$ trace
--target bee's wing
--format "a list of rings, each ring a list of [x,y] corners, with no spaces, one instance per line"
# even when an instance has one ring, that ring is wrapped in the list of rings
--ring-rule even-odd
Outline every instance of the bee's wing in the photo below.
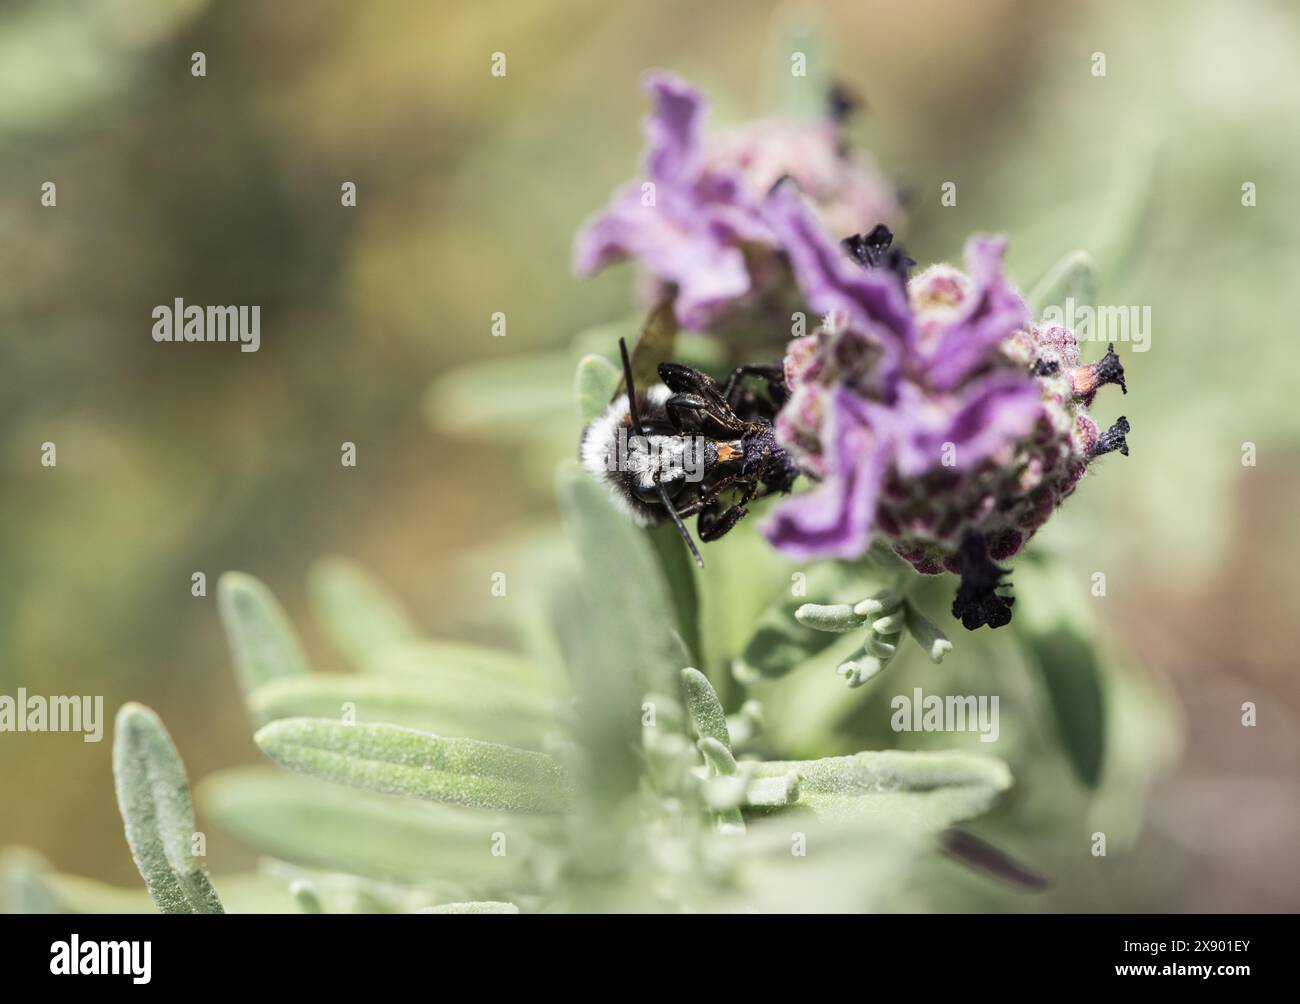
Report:
[[[647,317],[631,355],[631,366],[634,385],[641,391],[661,382],[657,372],[659,364],[671,360],[674,351],[678,327],[671,301],[665,301],[656,306]],[[621,379],[615,392],[615,399],[626,392],[626,379]]]

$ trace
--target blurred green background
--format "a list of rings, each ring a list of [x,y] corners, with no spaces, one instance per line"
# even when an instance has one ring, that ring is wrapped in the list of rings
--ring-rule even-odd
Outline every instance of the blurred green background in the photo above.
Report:
[[[430,633],[491,639],[488,548],[552,517],[549,455],[478,440],[443,375],[473,361],[518,357],[518,380],[472,389],[499,410],[568,396],[571,371],[530,357],[627,312],[628,268],[579,285],[567,271],[572,233],[638,161],[644,69],[671,67],[711,96],[715,122],[768,112],[788,64],[789,30],[808,16],[800,5],[748,2],[653,4],[139,0],[73,3],[8,0],[0,15],[0,693],[104,694],[106,718],[127,698],[153,705],[175,734],[192,778],[255,756],[214,609],[215,577],[231,567],[257,574],[284,600],[319,666],[338,668],[306,610],[305,569],[333,552],[360,560],[406,599]],[[1123,347],[1133,456],[1109,460],[1043,535],[1080,574],[1107,573],[1108,595],[1095,601],[1102,630],[1177,691],[1185,752],[1151,794],[1138,847],[1100,881],[1081,873],[1065,879],[1067,909],[1300,909],[1300,681],[1300,598],[1288,568],[1299,551],[1300,413],[1294,406],[1294,334],[1283,310],[1299,279],[1300,15],[1289,2],[1037,3],[1032,2],[818,3],[825,44],[814,56],[867,98],[852,135],[909,198],[902,238],[917,261],[956,260],[971,230],[1007,231],[1012,275],[1026,288],[1062,253],[1088,247],[1102,268],[1101,302],[1151,306],[1151,351]],[[36,846],[62,869],[130,886],[137,882],[113,801],[108,732],[99,746],[72,735],[0,735],[0,843]],[[150,310],[173,300],[262,305],[262,351],[152,342]],[[241,851],[213,836],[213,860],[237,861]],[[358,467],[339,465],[341,442],[357,443]],[[42,442],[58,444],[58,468],[40,466]],[[1259,726],[1240,726],[1245,700],[1258,703]],[[342,182],[357,183],[357,208],[340,206]],[[57,183],[58,207],[40,206],[43,182]],[[209,596],[190,596],[193,572],[208,575]],[[939,187],[955,181],[958,205],[940,207]],[[190,76],[192,52],[206,53],[207,77]],[[491,316],[507,315],[507,337],[491,337]],[[507,76],[488,73],[496,51],[507,54]],[[1258,466],[1241,465],[1244,442],[1257,444]],[[1255,183],[1259,205],[1242,206],[1242,183]],[[1093,52],[1106,54],[1106,77],[1093,76]],[[1141,221],[1117,235],[1114,218]]]

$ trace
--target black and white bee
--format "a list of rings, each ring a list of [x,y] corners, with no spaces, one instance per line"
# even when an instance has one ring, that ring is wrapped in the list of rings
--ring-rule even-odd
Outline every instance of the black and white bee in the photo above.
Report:
[[[608,487],[616,504],[641,527],[673,521],[700,568],[704,562],[683,521],[694,514],[700,541],[713,542],[731,530],[747,513],[747,504],[768,494],[789,492],[799,471],[776,438],[772,422],[789,395],[781,364],[738,366],[721,386],[705,373],[680,363],[664,362],[656,367],[660,382],[639,391],[634,385],[632,367],[624,341],[620,339],[625,387],[584,431],[580,446],[580,461],[588,472]],[[760,391],[746,385],[750,377],[762,382]]]

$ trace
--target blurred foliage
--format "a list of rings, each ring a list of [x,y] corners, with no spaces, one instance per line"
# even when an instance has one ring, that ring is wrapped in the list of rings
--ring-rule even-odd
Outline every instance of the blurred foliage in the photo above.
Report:
[[[622,5],[308,0],[14,2],[0,14],[0,467],[0,692],[104,693],[107,708],[138,698],[160,711],[196,778],[256,756],[244,702],[222,659],[214,582],[222,568],[248,567],[280,596],[323,689],[389,629],[524,649],[552,687],[566,658],[541,599],[576,570],[571,546],[556,531],[553,470],[577,445],[574,369],[584,354],[611,355],[631,276],[620,269],[579,288],[566,270],[571,233],[638,157],[641,71],[664,64],[700,84],[724,122],[786,105],[785,42],[812,8],[772,3]],[[1054,877],[1051,893],[1030,902],[940,860],[905,882],[917,903],[955,908],[1294,908],[1300,692],[1288,653],[1300,642],[1300,593],[1290,586],[1300,449],[1284,304],[1300,271],[1294,115],[1300,100],[1297,10],[1286,2],[1045,5],[1019,1],[817,4],[832,72],[867,97],[854,136],[911,197],[903,240],[919,262],[955,257],[971,230],[1009,232],[1012,272],[1027,291],[1076,248],[1094,255],[1101,301],[1152,306],[1151,351],[1125,351],[1134,455],[1095,476],[1040,537],[1070,607],[1085,610],[1106,734],[1096,789],[1088,794],[1099,753],[1076,697],[1036,671],[1033,639],[964,636],[940,668],[904,649],[887,670],[891,694],[920,687],[1002,695],[1002,735],[995,747],[1016,784],[973,831]],[[895,746],[926,750],[932,737],[889,733],[885,693],[837,685],[835,647],[743,692],[731,670],[758,626],[795,630],[780,613],[793,569],[746,533],[711,546],[689,649],[733,716],[747,692],[761,700],[770,752],[817,758]],[[135,876],[112,796],[109,750],[75,736],[0,736],[0,843],[28,843],[58,865],[23,866],[22,893],[64,903],[120,894],[59,876],[76,871],[125,887]],[[340,867],[329,846],[264,889],[250,852],[214,833],[211,851],[226,909],[286,901],[285,883],[303,882],[326,907],[417,908],[451,900],[369,890],[311,871]],[[178,295],[194,303],[261,303],[264,345],[251,355],[152,343],[148,311]],[[324,567],[310,585],[301,571],[319,555],[343,552],[373,568],[412,607],[401,625],[340,620],[339,608],[375,609]],[[1161,793],[1152,779],[1176,760],[1182,730],[1192,730],[1187,763]],[[438,665],[441,655],[408,638],[401,663]],[[304,833],[325,805],[281,801]],[[1113,838],[1104,871],[1085,849],[1098,828]],[[1259,701],[1267,729],[1240,729],[1241,701]],[[946,608],[939,583],[917,591],[927,615]],[[942,209],[933,195],[945,180],[958,183],[958,206]],[[315,693],[267,695],[270,716]],[[489,599],[490,572],[508,573],[509,597]],[[338,467],[341,441],[358,443],[358,469]],[[58,442],[58,469],[39,467],[40,443]],[[358,183],[357,209],[339,207],[341,181]],[[1108,597],[1087,594],[1092,571],[1108,573]],[[419,689],[419,669],[376,686]],[[509,53],[507,78],[486,72],[496,50]],[[44,181],[58,183],[58,208],[40,207]],[[208,77],[189,76],[194,50],[207,53]],[[194,571],[207,572],[208,596],[189,594]],[[490,337],[495,311],[508,315],[508,337]],[[1258,467],[1241,466],[1242,443],[1257,444]],[[1258,186],[1258,207],[1241,206],[1245,181]],[[1107,77],[1089,73],[1097,50],[1107,53]],[[213,822],[259,814],[209,808]]]

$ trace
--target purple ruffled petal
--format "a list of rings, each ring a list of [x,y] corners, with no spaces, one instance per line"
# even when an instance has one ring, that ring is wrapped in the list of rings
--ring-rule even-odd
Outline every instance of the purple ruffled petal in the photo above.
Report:
[[[645,166],[647,175],[653,180],[681,186],[691,185],[697,179],[702,153],[702,136],[707,104],[701,94],[676,75],[662,71],[645,75],[643,86],[654,102],[654,108],[643,124],[647,146]]]
[[[951,390],[986,363],[999,344],[1031,321],[1028,308],[1002,272],[1002,261],[1006,245],[1005,238],[978,236],[968,240],[965,253],[972,288],[963,301],[961,313],[943,331],[926,364],[927,383],[936,390]]]
[[[945,465],[959,472],[973,469],[1005,446],[1018,442],[1030,433],[1045,411],[1039,387],[1032,379],[1017,371],[1003,371],[984,378],[963,391],[955,403],[955,410],[938,411],[935,404],[927,402],[913,385],[906,385],[907,394],[899,400],[900,413],[907,416],[908,426],[898,434],[897,461],[899,472],[910,478]],[[951,453],[945,450],[946,444],[952,444]]]
[[[892,458],[892,449],[887,437],[863,423],[864,416],[851,391],[840,386],[833,395],[828,423],[828,440],[832,450],[832,471],[826,483],[815,491],[792,498],[776,509],[763,531],[768,540],[783,553],[795,558],[832,557],[854,558],[864,552],[870,542],[871,530],[882,480]]]
[[[714,234],[707,217],[689,214],[677,193],[661,188],[654,206],[644,205],[639,186],[629,185],[617,192],[609,207],[580,231],[575,243],[573,267],[578,275],[588,275],[616,261],[632,258],[642,261],[652,274],[679,287],[675,307],[678,322],[688,329],[703,329],[718,313],[750,290],[750,279],[741,250]]]
[[[914,321],[904,292],[897,280],[883,272],[861,268],[849,260],[839,242],[828,236],[795,185],[785,181],[774,188],[764,202],[764,218],[789,258],[800,288],[809,306],[820,315],[838,311],[846,316],[849,329],[872,340],[884,352],[881,378],[887,386],[895,379],[904,352],[914,339]]]

